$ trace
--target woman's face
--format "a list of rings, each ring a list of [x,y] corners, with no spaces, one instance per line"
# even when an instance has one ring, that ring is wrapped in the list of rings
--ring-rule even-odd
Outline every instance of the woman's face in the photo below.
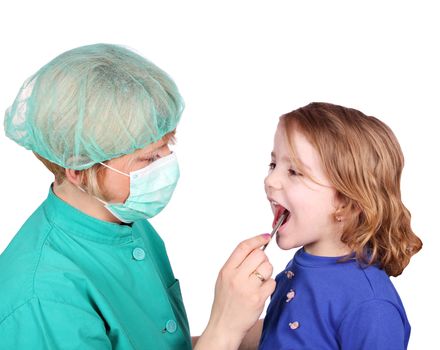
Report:
[[[173,143],[173,137],[176,132],[170,132],[157,142],[149,145],[142,149],[138,149],[134,153],[126,155],[110,160],[106,162],[107,165],[128,175],[130,172],[138,170],[147,166],[158,159],[166,156],[171,153],[169,145]],[[128,197],[130,192],[130,179],[129,177],[107,168],[104,168],[105,173],[100,184],[104,195],[110,203],[124,203]]]
[[[276,220],[284,208],[289,210],[290,214],[287,220],[278,231],[277,242],[281,249],[290,249],[302,246],[311,254],[325,256],[339,255],[345,248],[340,240],[342,229],[341,223],[336,220],[335,213],[340,205],[336,191],[326,176],[318,153],[315,149],[301,132],[294,131],[292,135],[293,146],[302,165],[316,182],[299,173],[297,164],[293,162],[290,153],[290,147],[285,137],[284,124],[280,123],[276,131],[269,173],[265,180],[265,189]]]

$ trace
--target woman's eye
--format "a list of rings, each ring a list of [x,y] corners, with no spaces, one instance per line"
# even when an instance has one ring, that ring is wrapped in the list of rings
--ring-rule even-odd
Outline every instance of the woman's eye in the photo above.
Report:
[[[272,163],[269,163],[269,169],[272,170],[276,167],[276,164],[274,162],[270,162]]]
[[[157,155],[153,156],[144,158],[139,159],[143,162],[151,163],[157,160],[160,157]]]

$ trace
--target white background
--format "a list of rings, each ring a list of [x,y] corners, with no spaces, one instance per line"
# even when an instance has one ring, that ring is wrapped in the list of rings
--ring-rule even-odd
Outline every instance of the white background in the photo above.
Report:
[[[171,203],[153,223],[166,242],[175,273],[180,280],[193,335],[200,334],[208,320],[217,272],[238,242],[248,237],[270,231],[272,216],[263,188],[277,119],[282,114],[312,101],[326,101],[353,107],[383,120],[396,132],[406,157],[402,186],[403,200],[412,213],[414,230],[424,240],[424,247],[401,276],[393,280],[404,302],[413,329],[409,349],[438,349],[439,288],[435,257],[440,242],[438,228],[438,153],[440,146],[437,128],[440,73],[439,36],[440,31],[439,12],[434,1],[193,1],[29,1],[17,0],[0,3],[1,62],[0,67],[0,107],[4,110],[11,104],[23,81],[59,53],[78,46],[100,42],[122,44],[133,48],[164,69],[175,79],[186,101],[186,107],[177,135],[177,151],[181,168],[181,180]],[[21,225],[46,196],[52,176],[32,155],[6,138],[2,130],[0,137],[1,166],[0,179],[1,207],[0,252],[4,249]],[[272,243],[267,250],[276,271],[281,271],[294,252],[282,252]]]

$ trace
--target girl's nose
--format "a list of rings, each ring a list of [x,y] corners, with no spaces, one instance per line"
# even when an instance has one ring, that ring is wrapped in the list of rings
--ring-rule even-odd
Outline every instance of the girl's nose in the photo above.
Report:
[[[272,170],[266,177],[264,181],[266,191],[270,189],[274,190],[278,190],[282,188],[282,185],[278,175],[277,176],[277,172],[274,170]]]

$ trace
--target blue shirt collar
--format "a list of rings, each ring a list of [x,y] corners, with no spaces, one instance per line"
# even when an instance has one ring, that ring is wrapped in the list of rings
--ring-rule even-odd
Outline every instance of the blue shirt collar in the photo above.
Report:
[[[298,264],[303,266],[312,267],[321,267],[325,266],[332,265],[343,262],[351,262],[355,261],[354,254],[351,254],[348,260],[345,261],[346,256],[329,257],[312,255],[306,252],[303,247],[297,251],[294,257],[294,261]]]

